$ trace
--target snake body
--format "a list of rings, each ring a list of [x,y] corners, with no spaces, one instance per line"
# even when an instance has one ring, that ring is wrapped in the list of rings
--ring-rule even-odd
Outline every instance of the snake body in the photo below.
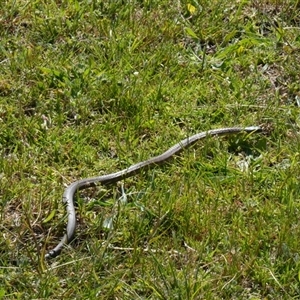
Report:
[[[66,206],[68,217],[66,233],[56,247],[45,255],[45,258],[53,258],[60,254],[61,251],[65,245],[71,242],[75,235],[76,223],[76,214],[74,204],[74,195],[79,190],[88,188],[94,186],[98,183],[107,184],[113,183],[132,176],[147,168],[149,168],[163,163],[176,154],[178,154],[184,149],[192,145],[198,141],[209,136],[214,136],[229,135],[244,132],[248,133],[257,132],[262,132],[262,128],[258,126],[252,126],[250,127],[233,127],[210,130],[196,134],[185,139],[176,144],[163,153],[159,155],[133,165],[120,171],[113,173],[101,176],[87,178],[73,182],[65,190],[63,196],[63,201]]]

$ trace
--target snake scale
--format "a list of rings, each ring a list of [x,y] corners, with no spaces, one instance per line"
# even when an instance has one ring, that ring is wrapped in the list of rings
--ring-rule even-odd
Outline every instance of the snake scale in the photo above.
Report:
[[[65,190],[63,196],[63,202],[65,203],[68,217],[66,233],[56,247],[48,252],[45,256],[45,258],[53,258],[59,255],[65,245],[71,242],[75,235],[76,223],[76,213],[74,205],[74,195],[79,190],[88,188],[94,186],[98,183],[107,184],[113,183],[132,176],[147,168],[149,168],[163,163],[176,154],[178,154],[184,149],[192,145],[198,141],[209,136],[214,136],[229,135],[244,132],[249,133],[262,132],[262,128],[258,126],[253,126],[249,127],[234,127],[215,129],[202,132],[189,137],[176,144],[160,155],[151,158],[133,165],[120,171],[113,173],[101,176],[87,178],[73,182]]]

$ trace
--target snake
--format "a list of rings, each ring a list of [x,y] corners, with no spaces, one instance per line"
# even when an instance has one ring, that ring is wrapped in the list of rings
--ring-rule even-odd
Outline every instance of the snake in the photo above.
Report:
[[[77,191],[95,186],[100,183],[104,185],[114,183],[137,174],[143,170],[148,169],[154,166],[159,165],[165,162],[175,155],[179,154],[183,150],[194,144],[198,141],[208,137],[237,134],[242,132],[249,133],[256,133],[264,131],[261,126],[251,126],[249,127],[232,127],[215,129],[204,131],[188,137],[177,143],[161,154],[144,161],[134,164],[129,167],[117,172],[99,176],[82,179],[74,182],[67,186],[63,194],[63,203],[65,204],[67,212],[67,225],[66,232],[56,247],[45,254],[45,259],[54,258],[59,255],[64,247],[74,239],[76,226],[76,213],[74,201],[75,195]]]

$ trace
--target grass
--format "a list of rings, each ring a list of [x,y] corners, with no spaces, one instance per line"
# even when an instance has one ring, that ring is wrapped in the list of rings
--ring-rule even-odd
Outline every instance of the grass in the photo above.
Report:
[[[0,242],[0,299],[299,299],[300,289],[299,235],[300,229],[299,106],[300,36],[299,1],[274,0],[270,1],[171,1],[167,0],[129,1],[42,1],[3,0],[0,10],[0,152],[1,237]],[[56,245],[65,230],[66,213],[61,198],[65,186],[78,179],[116,171],[161,153],[185,137],[208,129],[232,126],[248,126],[260,124],[268,128],[266,134],[243,135],[207,139],[160,168],[155,168],[113,186],[104,186],[82,191],[77,199],[78,227],[75,240],[55,260],[43,261],[44,253]]]

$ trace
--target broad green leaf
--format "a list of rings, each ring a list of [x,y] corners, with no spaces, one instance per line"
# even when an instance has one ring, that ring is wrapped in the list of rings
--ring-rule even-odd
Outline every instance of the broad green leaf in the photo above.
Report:
[[[44,224],[49,222],[54,217],[56,213],[56,210],[55,209],[51,211],[51,212],[46,219],[44,219],[42,223],[44,223]]]
[[[190,28],[189,27],[185,27],[185,30],[188,35],[192,38],[197,39],[199,39],[195,32]]]
[[[40,70],[45,74],[52,74],[53,72],[53,70],[49,68],[45,67],[40,67]]]

